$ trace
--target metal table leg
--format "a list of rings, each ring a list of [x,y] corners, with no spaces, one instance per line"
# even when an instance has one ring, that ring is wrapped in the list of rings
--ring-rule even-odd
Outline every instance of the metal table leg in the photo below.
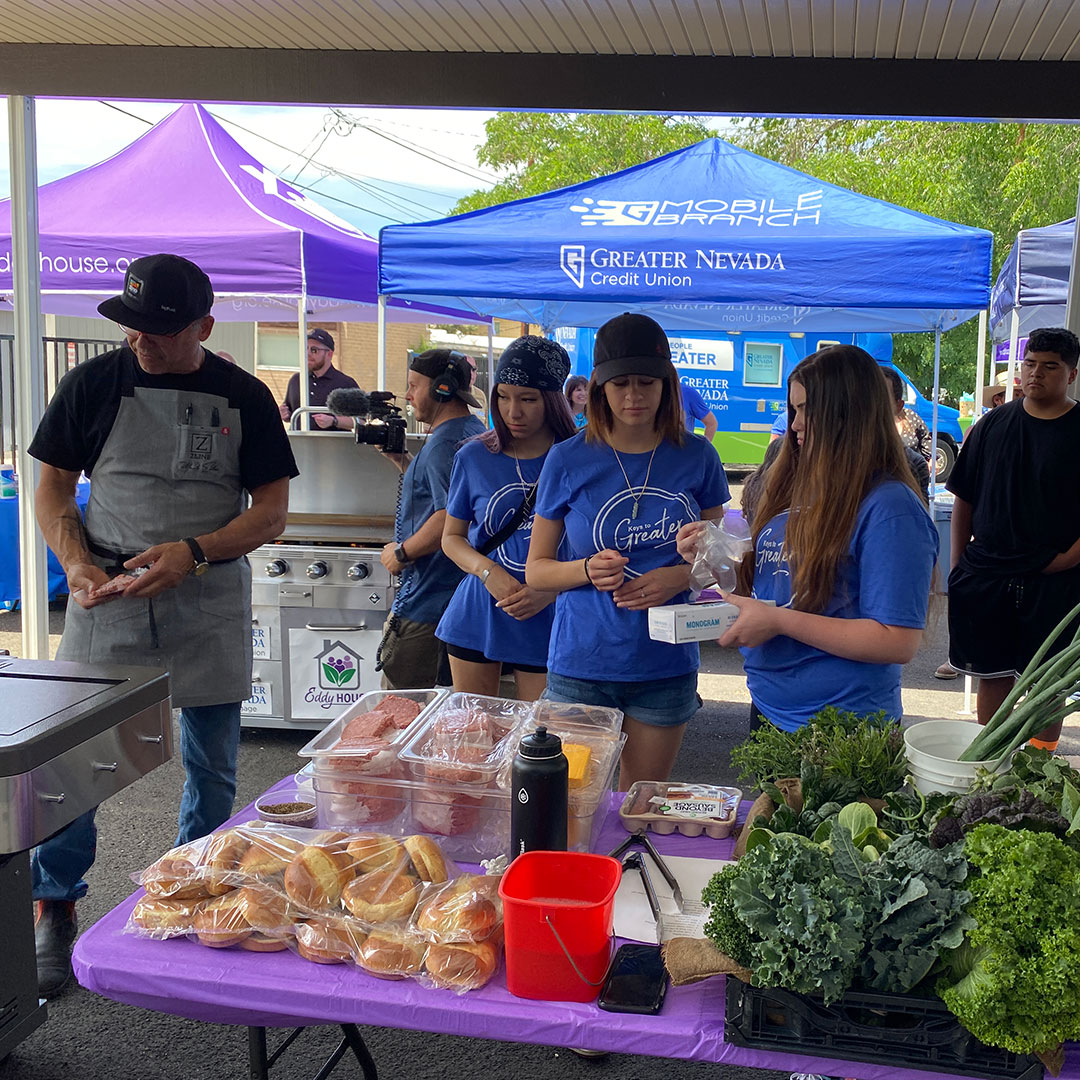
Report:
[[[365,1080],[379,1080],[376,1065],[356,1025],[350,1024],[340,1024],[344,1037],[312,1080],[326,1080],[347,1051],[351,1049],[361,1068]],[[249,1067],[249,1080],[269,1080],[269,1070],[285,1051],[306,1028],[298,1028],[291,1032],[273,1054],[268,1054],[265,1027],[248,1027]]]

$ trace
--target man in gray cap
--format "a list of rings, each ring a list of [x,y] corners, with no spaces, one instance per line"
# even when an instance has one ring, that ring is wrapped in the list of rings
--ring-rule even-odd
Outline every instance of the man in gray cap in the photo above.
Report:
[[[202,347],[213,327],[211,282],[199,267],[180,256],[165,254],[136,259],[126,273],[123,293],[99,305],[99,313],[121,325],[126,345],[78,365],[61,380],[28,451],[42,463],[35,504],[39,527],[64,568],[70,592],[58,659],[99,664],[159,666],[169,670],[173,705],[180,708],[180,749],[186,777],[179,813],[178,844],[207,834],[231,815],[242,702],[251,694],[250,568],[244,555],[280,534],[285,523],[289,480],[298,472],[270,390],[252,376]],[[71,975],[70,954],[77,927],[74,904],[88,889],[82,877],[95,859],[96,829],[92,810],[37,847],[32,857],[39,987],[45,997],[58,993]],[[74,499],[80,471],[92,479],[85,524]]]
[[[464,573],[441,551],[447,496],[454,455],[462,441],[485,430],[484,425],[469,409],[481,405],[471,389],[472,369],[464,354],[441,347],[420,353],[410,361],[406,398],[419,422],[429,425],[427,439],[404,473],[395,524],[395,540],[385,546],[380,559],[388,571],[401,579],[390,618],[386,624],[378,661],[386,688],[401,689],[427,687],[450,680],[445,648],[435,637],[435,629]]]

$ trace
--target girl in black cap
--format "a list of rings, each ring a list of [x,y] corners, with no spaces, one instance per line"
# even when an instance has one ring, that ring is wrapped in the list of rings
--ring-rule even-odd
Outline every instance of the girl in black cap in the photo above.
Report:
[[[468,575],[459,585],[436,630],[436,636],[446,643],[455,690],[496,696],[503,663],[513,668],[520,699],[535,700],[544,689],[554,594],[530,588],[524,580],[537,481],[551,445],[572,435],[575,429],[569,406],[560,389],[571,365],[565,350],[554,342],[532,335],[516,339],[502,354],[495,375],[491,430],[467,442],[456,454],[449,489],[443,539],[443,552]]]
[[[674,538],[683,523],[720,517],[729,495],[720,460],[710,443],[685,431],[679,383],[664,330],[645,315],[625,314],[609,321],[597,333],[584,432],[551,449],[541,478],[527,572],[529,585],[558,593],[548,659],[547,699],[617,708],[623,712],[627,740],[621,761],[620,789],[639,779],[666,780],[674,764],[688,720],[699,707],[696,686],[699,657],[697,644],[663,645],[649,639],[647,608],[686,600],[690,567],[680,561]]]

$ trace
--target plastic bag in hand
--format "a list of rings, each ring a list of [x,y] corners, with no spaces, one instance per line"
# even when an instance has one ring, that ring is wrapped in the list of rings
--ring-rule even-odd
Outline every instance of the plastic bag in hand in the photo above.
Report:
[[[718,521],[704,523],[704,528],[698,539],[695,557],[690,576],[690,587],[697,593],[715,583],[722,591],[731,591],[735,589],[737,567],[751,547],[749,528],[741,516],[728,519],[726,515]]]

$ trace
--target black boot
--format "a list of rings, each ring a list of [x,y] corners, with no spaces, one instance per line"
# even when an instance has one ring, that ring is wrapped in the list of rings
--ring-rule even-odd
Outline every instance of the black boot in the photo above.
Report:
[[[39,992],[42,997],[52,998],[62,990],[72,976],[71,955],[77,932],[77,919],[74,901],[41,900],[36,902],[35,923],[35,939]]]

